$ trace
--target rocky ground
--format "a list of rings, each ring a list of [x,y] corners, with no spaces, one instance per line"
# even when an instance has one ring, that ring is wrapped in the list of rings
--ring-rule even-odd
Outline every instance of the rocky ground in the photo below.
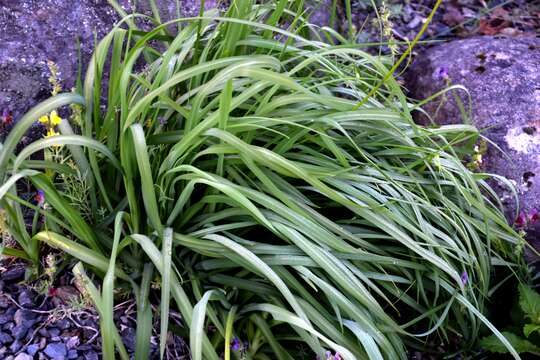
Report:
[[[13,360],[49,359],[58,360],[70,359],[85,360],[97,360],[101,358],[101,339],[99,333],[99,317],[89,300],[83,296],[68,273],[56,274],[54,283],[49,284],[39,280],[28,283],[24,281],[26,267],[22,262],[6,259],[0,264],[0,359]],[[115,306],[115,321],[128,354],[132,355],[135,350],[136,316],[134,301],[129,298]],[[180,337],[171,333],[168,342],[167,359],[184,359],[187,353],[187,346]],[[159,359],[159,352],[156,337],[151,338],[151,359]],[[181,317],[172,312],[171,321],[173,325],[180,325]]]
[[[4,268],[1,278],[0,288],[0,358],[5,359],[27,360],[32,359],[71,359],[98,360],[100,351],[97,316],[93,310],[87,309],[82,305],[75,306],[76,294],[72,300],[66,297],[39,295],[28,285],[19,283],[24,279],[25,268],[21,263],[11,263],[8,270]],[[78,294],[72,287],[65,286],[59,292]]]

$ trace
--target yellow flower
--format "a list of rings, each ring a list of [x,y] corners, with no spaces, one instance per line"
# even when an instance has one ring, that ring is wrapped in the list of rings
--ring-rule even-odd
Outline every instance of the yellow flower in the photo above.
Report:
[[[47,124],[49,123],[49,119],[47,115],[44,115],[39,118],[39,122],[43,124]]]
[[[50,114],[50,119],[52,126],[56,126],[60,124],[62,120],[62,118],[58,116],[58,115],[56,111],[57,110],[53,110]]]
[[[49,128],[45,137],[50,137],[59,135],[61,135],[52,128],[50,128],[50,130]]]

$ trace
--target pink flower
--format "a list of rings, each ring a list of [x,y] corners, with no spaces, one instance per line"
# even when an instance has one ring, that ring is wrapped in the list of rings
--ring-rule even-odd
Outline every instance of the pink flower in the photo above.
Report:
[[[43,190],[39,189],[36,194],[35,196],[35,200],[39,206],[42,206],[44,204],[45,200],[45,196]]]
[[[516,227],[521,228],[525,226],[527,221],[527,218],[524,212],[520,212],[520,213],[515,220],[516,221],[514,223]]]
[[[540,218],[540,214],[536,208],[534,208],[530,210],[528,215],[528,219],[530,223],[534,223],[537,222]]]
[[[8,125],[12,123],[13,119],[12,112],[7,109],[4,109],[2,115],[2,124],[4,125]]]

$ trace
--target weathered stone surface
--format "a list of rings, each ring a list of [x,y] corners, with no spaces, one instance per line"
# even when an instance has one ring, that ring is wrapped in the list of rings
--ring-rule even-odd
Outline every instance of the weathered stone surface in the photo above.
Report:
[[[316,25],[321,27],[330,25],[330,18],[331,14],[332,0],[314,0],[306,2],[309,10],[310,10],[309,15],[310,15],[309,22]]]
[[[85,68],[93,50],[96,39],[101,39],[120,18],[114,9],[104,0],[2,0],[0,6],[0,116],[4,109],[11,110],[15,121],[35,104],[49,96],[51,88],[48,82],[49,72],[47,65],[48,60],[54,61],[60,70],[59,76],[64,90],[69,91],[75,84],[78,66],[78,43],[79,41],[83,69]],[[177,18],[176,1],[168,0],[156,0],[163,21]],[[198,14],[200,0],[184,0],[180,2],[180,16],[193,16]],[[129,13],[134,10],[147,14],[152,14],[147,1],[136,1],[139,7],[135,10],[132,6],[135,2],[128,0],[119,0],[120,5]],[[211,0],[205,2],[205,8],[216,6],[217,1]]]
[[[47,60],[53,60],[58,66],[64,88],[68,90],[74,85],[77,73],[77,39],[81,44],[81,54],[83,59],[87,60],[91,54],[94,42],[94,31],[100,39],[118,18],[112,8],[104,1],[83,0],[79,1],[57,0],[8,0],[0,2],[0,81],[0,108],[9,108],[16,119],[38,101],[49,95],[50,87],[47,80],[48,76]]]
[[[33,106],[50,95],[51,87],[48,81],[50,74],[47,64],[48,59],[54,61],[59,68],[59,79],[64,90],[69,91],[75,84],[79,66],[78,55],[79,47],[82,61],[81,67],[85,69],[93,50],[96,39],[100,40],[120,18],[116,11],[110,6],[107,0],[2,0],[0,6],[0,117],[4,110],[10,110],[15,122]],[[173,0],[155,0],[160,14],[161,21],[165,22],[178,17],[190,17],[199,15],[200,0],[184,0],[177,2]],[[310,20],[320,26],[328,25],[330,0],[309,0],[309,6],[313,13]],[[149,1],[117,0],[126,13],[136,12],[152,16],[152,10]],[[219,5],[223,10],[229,1],[205,0],[205,9],[210,9]],[[151,25],[146,21],[138,24],[147,30]],[[8,131],[11,126],[0,129],[0,133]],[[177,10],[177,3],[181,6]]]
[[[463,85],[469,90],[473,102],[472,113],[472,122],[482,131],[484,135],[498,145],[505,154],[490,145],[483,159],[482,170],[504,176],[514,181],[519,192],[520,206],[525,216],[525,226],[530,228],[535,227],[529,221],[528,216],[534,208],[540,209],[540,39],[527,38],[498,39],[490,37],[481,37],[451,42],[431,48],[422,55],[418,56],[406,77],[406,83],[413,97],[423,99],[442,89],[449,83]],[[441,105],[440,98],[424,107],[436,123],[441,124],[461,123],[463,119],[452,95],[448,95]],[[494,186],[505,203],[509,220],[514,222],[515,206],[506,187],[496,182]],[[466,105],[468,101],[464,91],[456,91]],[[418,120],[425,123],[426,117]]]

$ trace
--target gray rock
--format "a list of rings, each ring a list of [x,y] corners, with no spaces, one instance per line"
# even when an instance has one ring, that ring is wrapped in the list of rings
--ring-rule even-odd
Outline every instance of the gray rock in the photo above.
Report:
[[[129,351],[134,351],[136,346],[136,331],[134,328],[128,327],[121,332],[121,335],[123,342],[128,350]]]
[[[500,39],[489,37],[480,37],[463,40],[454,41],[431,48],[423,54],[418,56],[406,76],[406,85],[414,98],[423,99],[446,87],[447,83],[464,85],[469,91],[473,102],[471,122],[484,132],[482,134],[498,145],[508,156],[504,155],[493,146],[488,145],[487,153],[483,155],[481,170],[503,176],[515,182],[519,195],[519,206],[527,217],[535,207],[540,211],[540,39],[525,38]],[[423,106],[437,124],[455,124],[463,121],[458,106],[452,95],[448,95],[441,105],[441,98]],[[516,207],[508,188],[501,183],[493,181],[493,186],[503,201],[509,221],[514,222],[516,218]],[[468,105],[467,96],[462,90],[455,93]],[[423,123],[428,123],[426,117],[422,116],[417,119]]]
[[[78,354],[76,350],[69,350],[67,355],[68,359],[76,359],[78,356]]]
[[[56,321],[53,325],[58,328],[62,330],[66,330],[70,328],[71,326],[71,324],[69,320],[65,319],[61,319],[57,321]]]
[[[16,360],[31,360],[34,358],[30,355],[25,353],[20,353],[13,359]]]
[[[48,329],[47,328],[48,334],[48,336],[53,337],[58,337],[60,334],[60,330],[56,328],[52,327]]]
[[[7,343],[11,343],[13,340],[13,339],[9,334],[2,332],[0,332],[0,345],[3,345]]]
[[[73,336],[71,337],[65,338],[65,341],[64,341],[68,349],[73,349],[77,347],[79,345],[80,341],[79,337],[77,336]]]
[[[17,352],[22,348],[23,344],[20,340],[17,339],[11,344],[9,348],[12,353],[16,353]]]
[[[26,352],[32,356],[36,354],[39,349],[39,344],[31,344],[26,348]]]
[[[25,268],[20,266],[14,266],[3,272],[1,276],[3,281],[11,282],[21,280],[24,278],[25,272]],[[2,92],[2,88],[12,87],[12,88],[17,90],[18,86],[16,82],[8,84],[3,83],[6,79],[1,76],[10,75],[7,71],[4,75],[4,71],[0,71],[0,81],[2,81],[0,84],[2,84],[0,88],[0,100],[3,94]],[[5,32],[0,32],[0,40],[4,33]],[[0,50],[0,58],[2,55],[2,50]],[[1,24],[0,27],[1,30]]]
[[[8,0],[0,4],[0,41],[3,45],[0,51],[0,79],[8,82],[2,84],[0,91],[0,108],[8,107],[13,111],[15,119],[42,98],[48,96],[50,89],[47,79],[49,75],[46,62],[52,59],[58,66],[64,87],[69,90],[75,83],[77,71],[77,38],[81,43],[81,53],[84,59],[88,59],[93,46],[94,30],[101,38],[117,19],[114,10],[104,2],[89,0],[76,1],[62,0],[43,0],[38,2],[30,0],[16,1]]]
[[[330,16],[331,12],[332,0],[308,0],[307,4],[308,14],[310,15],[309,22],[318,26],[321,27],[330,25]]]
[[[0,297],[0,308],[4,309],[10,307],[12,304],[10,300],[5,297]]]
[[[67,355],[67,351],[66,346],[62,343],[50,343],[45,347],[44,352],[45,354],[51,358],[56,359],[64,359]]]
[[[34,297],[31,291],[26,289],[21,291],[18,297],[18,302],[20,306],[25,307],[30,307],[34,305],[33,299]]]
[[[15,313],[13,319],[16,325],[20,325],[24,324],[28,326],[32,326],[36,321],[36,317],[37,317],[35,313],[29,310],[22,309],[18,309]]]
[[[83,355],[85,360],[97,360],[99,359],[98,355],[95,351],[91,350],[92,351],[85,352]]]
[[[47,64],[48,60],[54,61],[58,67],[61,84],[64,90],[68,91],[75,85],[78,66],[78,42],[79,42],[83,70],[86,66],[94,48],[94,32],[100,40],[120,18],[117,13],[106,1],[86,0],[73,1],[69,0],[2,0],[0,4],[0,84],[0,111],[7,109],[12,111],[15,121],[38,102],[48,97],[51,89],[48,79],[50,73]],[[157,5],[164,21],[177,17],[176,1],[158,0]],[[182,0],[180,14],[187,16],[198,14],[199,0]],[[132,11],[131,4],[138,3],[138,12],[151,13],[147,1],[134,2],[129,0],[119,0],[120,4],[128,13]],[[24,275],[24,267],[6,271],[2,277],[5,281],[20,280]],[[207,0],[205,4],[206,9],[217,5],[217,0]]]
[[[0,325],[3,325],[13,320],[13,313],[5,312],[7,313],[1,314],[0,315]]]
[[[176,3],[177,2],[164,0],[157,0],[156,3],[162,23],[178,18],[178,14],[181,18],[188,17],[194,17],[199,15],[200,11],[200,0],[185,0],[179,2],[180,8],[177,8]],[[152,14],[150,6],[148,1],[139,1],[135,10],[142,13],[150,15]],[[218,0],[206,0],[204,4],[205,10],[216,8],[218,5]]]
[[[19,340],[24,338],[28,332],[28,331],[30,328],[31,327],[25,324],[21,324],[23,325],[18,325],[14,327],[11,331],[12,335],[15,339]]]

